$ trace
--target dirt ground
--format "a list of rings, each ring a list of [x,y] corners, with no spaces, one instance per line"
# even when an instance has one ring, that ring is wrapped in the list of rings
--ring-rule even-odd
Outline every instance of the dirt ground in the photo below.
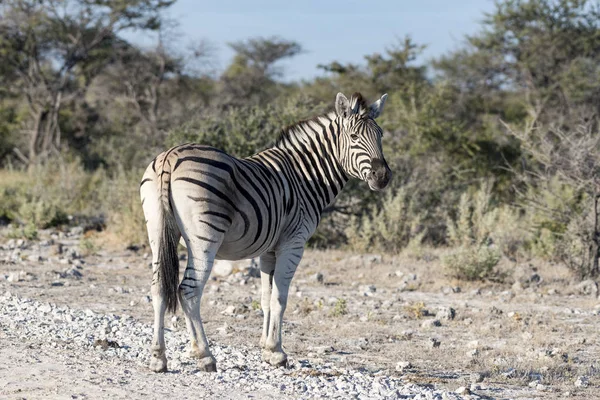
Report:
[[[576,283],[562,267],[540,263],[504,261],[505,279],[501,282],[481,282],[469,283],[454,281],[445,275],[438,251],[421,251],[419,256],[361,255],[338,251],[309,251],[305,254],[292,285],[284,327],[284,347],[291,358],[306,359],[313,363],[328,362],[348,368],[363,369],[401,376],[409,382],[454,390],[464,385],[483,398],[598,398],[599,367],[600,304],[596,282]],[[118,251],[102,250],[79,234],[65,235],[44,231],[40,240],[21,244],[24,250],[13,249],[20,244],[0,237],[0,295],[7,291],[22,297],[104,313],[127,314],[147,323],[152,321],[152,307],[149,301],[151,272],[148,250],[143,248]],[[249,261],[234,263],[230,274],[226,265],[220,267],[222,276],[212,275],[203,298],[203,319],[209,340],[230,345],[258,345],[262,323],[260,308],[260,283]],[[70,377],[73,370],[54,363],[51,355],[37,354],[37,370],[27,367],[35,344],[5,336],[0,351],[4,366],[0,371],[0,382],[21,373],[24,393],[34,383],[51,387],[56,376]],[[96,386],[86,380],[82,385],[96,388],[98,397],[126,398],[131,391],[111,391],[109,382]],[[167,316],[169,329],[185,329],[180,310],[176,317]],[[78,359],[76,365],[83,371],[92,360]]]

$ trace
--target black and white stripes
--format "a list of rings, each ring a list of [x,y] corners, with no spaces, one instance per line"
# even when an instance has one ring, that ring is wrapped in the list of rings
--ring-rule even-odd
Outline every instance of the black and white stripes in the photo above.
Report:
[[[317,228],[322,212],[337,196],[351,176],[366,181],[372,190],[380,190],[388,184],[391,174],[383,156],[381,145],[382,131],[374,119],[382,112],[387,95],[368,107],[360,94],[354,94],[349,100],[340,93],[336,99],[335,112],[298,123],[285,129],[274,146],[246,159],[238,159],[219,150],[205,145],[187,144],[175,147],[161,154],[151,163],[143,177],[140,189],[157,278],[153,280],[152,290],[155,313],[155,328],[151,369],[162,372],[166,367],[162,329],[165,309],[175,310],[178,297],[184,311],[192,342],[192,355],[200,359],[199,368],[212,372],[217,367],[208,347],[201,320],[199,306],[203,288],[209,275],[215,258],[234,260],[260,256],[263,292],[261,302],[265,317],[261,342],[265,361],[278,365],[286,362],[286,356],[281,347],[281,321],[286,304],[289,285],[302,256],[304,245]],[[181,236],[188,250],[188,261],[182,281],[178,282],[178,264],[176,246]]]

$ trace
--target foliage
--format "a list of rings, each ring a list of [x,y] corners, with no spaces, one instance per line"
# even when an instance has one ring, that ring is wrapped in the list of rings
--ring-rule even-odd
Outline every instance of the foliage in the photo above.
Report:
[[[345,315],[348,313],[347,306],[347,301],[344,299],[338,299],[335,304],[334,307],[331,312],[331,316],[336,317],[340,317]]]
[[[349,247],[355,251],[380,251],[397,252],[409,243],[413,226],[413,217],[409,214],[410,200],[407,189],[402,188],[395,194],[390,191],[380,205],[376,205],[360,216],[352,216],[345,231]]]
[[[473,280],[490,278],[494,275],[496,266],[500,260],[501,254],[497,246],[493,244],[494,229],[498,221],[498,208],[491,208],[491,191],[492,185],[488,182],[471,197],[466,192],[461,196],[456,218],[448,220],[448,231],[449,243],[455,248],[450,255],[444,257],[443,261],[450,274],[459,279]]]
[[[191,120],[172,130],[169,135],[167,141],[170,146],[190,142],[209,144],[239,157],[249,156],[274,143],[279,136],[283,127],[323,112],[324,106],[312,103],[305,97],[299,96],[264,106],[250,106],[238,108],[233,108],[219,114],[213,112]]]
[[[248,38],[228,45],[234,52],[233,61],[221,71],[215,71],[210,43],[200,40],[184,51],[172,29],[177,26],[163,13],[173,1],[159,0],[88,1],[84,0],[7,0],[0,4],[0,160],[0,221],[13,223],[15,235],[34,236],[38,229],[70,222],[69,216],[103,220],[104,238],[120,245],[146,242],[137,190],[140,173],[155,155],[172,145],[193,141],[215,146],[242,158],[273,144],[283,127],[331,109],[336,92],[359,92],[371,100],[389,92],[386,109],[378,121],[384,132],[384,153],[394,177],[386,195],[365,190],[364,182],[351,181],[327,211],[310,245],[333,247],[345,244],[356,251],[398,252],[409,246],[415,254],[420,246],[450,246],[445,262],[451,274],[466,279],[493,278],[500,256],[515,260],[533,256],[563,262],[579,277],[600,275],[600,223],[598,203],[600,96],[600,5],[590,0],[509,0],[496,2],[494,11],[484,16],[481,30],[467,37],[463,46],[431,62],[421,62],[424,46],[407,37],[392,43],[384,52],[365,55],[362,65],[327,60],[320,76],[304,82],[286,82],[282,61],[294,58],[304,50],[298,42],[280,37]],[[122,34],[128,28],[155,32],[156,42],[145,49],[128,42]]]

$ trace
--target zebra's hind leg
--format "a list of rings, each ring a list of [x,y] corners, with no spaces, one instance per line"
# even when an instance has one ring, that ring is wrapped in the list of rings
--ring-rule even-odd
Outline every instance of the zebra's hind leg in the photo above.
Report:
[[[207,372],[216,372],[216,361],[209,349],[209,345],[206,337],[201,318],[200,309],[200,305],[204,287],[212,269],[216,252],[216,249],[206,249],[205,243],[200,239],[192,240],[186,239],[188,251],[188,261],[183,280],[180,285],[178,293],[181,305],[186,317],[186,323],[190,336],[191,341],[189,353],[191,357],[198,359],[198,369]]]
[[[167,360],[165,352],[164,327],[164,320],[166,308],[166,297],[162,294],[160,281],[158,256],[160,237],[160,229],[159,222],[156,217],[160,212],[160,205],[158,199],[156,186],[152,180],[144,184],[141,188],[141,193],[149,240],[152,253],[152,265],[153,271],[151,288],[152,302],[154,314],[153,336],[151,346],[151,356],[149,366],[150,370],[157,372],[163,372],[167,371]]]
[[[259,346],[263,349],[265,348],[268,335],[270,315],[270,299],[272,290],[273,278],[275,267],[275,257],[274,253],[265,253],[260,258],[261,282],[261,306],[263,313],[263,328]]]
[[[263,360],[274,366],[287,366],[287,354],[283,351],[282,342],[282,327],[283,317],[287,303],[287,298],[290,284],[304,251],[303,246],[283,250],[277,253],[276,258],[276,265],[274,273],[274,284],[272,290],[270,302],[270,312],[269,329],[265,347],[262,353]]]

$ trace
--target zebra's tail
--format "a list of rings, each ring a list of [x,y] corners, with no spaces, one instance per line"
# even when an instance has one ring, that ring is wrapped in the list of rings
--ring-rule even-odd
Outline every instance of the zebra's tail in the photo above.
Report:
[[[160,190],[159,224],[160,228],[159,236],[158,257],[161,294],[166,298],[167,310],[175,313],[178,301],[177,294],[179,279],[179,259],[177,250],[180,234],[171,206],[170,199],[170,164],[165,156],[161,170],[159,174]]]

